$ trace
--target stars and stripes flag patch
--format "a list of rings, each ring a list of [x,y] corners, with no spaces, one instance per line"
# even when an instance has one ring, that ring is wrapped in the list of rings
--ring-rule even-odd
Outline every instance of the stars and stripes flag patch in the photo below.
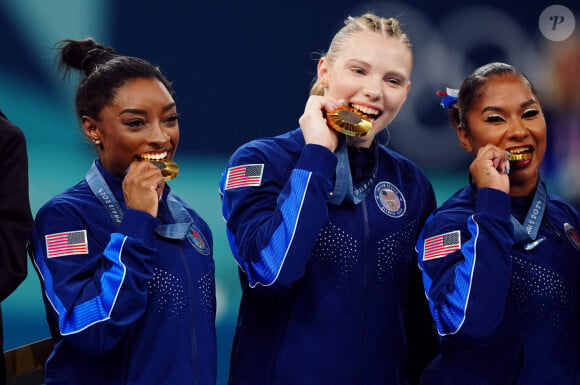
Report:
[[[241,187],[260,186],[262,179],[264,164],[249,164],[231,167],[227,170],[225,186],[225,190]]]
[[[460,230],[454,231],[442,234],[425,239],[424,246],[423,261],[443,257],[461,248]]]
[[[80,231],[75,231],[51,234],[45,236],[47,252],[47,258],[58,257],[67,255],[82,254],[88,254],[88,246],[86,230],[78,230]]]

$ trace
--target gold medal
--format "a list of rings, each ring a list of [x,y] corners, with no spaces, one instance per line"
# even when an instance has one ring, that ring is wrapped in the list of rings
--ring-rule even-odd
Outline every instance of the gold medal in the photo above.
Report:
[[[509,157],[509,161],[520,161],[530,159],[530,153],[511,153]]]
[[[168,160],[150,160],[150,162],[160,169],[164,180],[167,181],[174,179],[178,174],[179,169],[178,165],[174,161]]]
[[[351,107],[345,106],[341,106],[333,111],[326,113],[326,119],[328,124],[332,129],[349,136],[363,136],[367,134],[372,127],[372,123],[368,118],[368,117],[359,111]]]
[[[158,168],[160,169],[164,180],[167,181],[174,179],[178,175],[179,167],[174,161],[166,159],[155,160],[151,159],[147,159],[139,155],[134,157],[138,160],[146,160],[150,162]]]

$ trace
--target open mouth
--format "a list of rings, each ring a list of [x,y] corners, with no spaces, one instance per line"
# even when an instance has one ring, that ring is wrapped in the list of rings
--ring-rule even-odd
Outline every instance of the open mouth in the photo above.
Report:
[[[163,151],[165,152],[157,153],[144,153],[136,155],[135,158],[139,160],[144,160],[157,161],[161,160],[166,159],[168,155],[168,151]]]
[[[520,147],[508,149],[510,153],[509,160],[511,162],[516,162],[523,161],[531,159],[533,148],[530,146],[523,146],[525,147]]]
[[[175,178],[178,175],[179,169],[178,165],[173,161],[167,159],[168,151],[166,151],[159,153],[144,153],[136,155],[135,158],[139,160],[147,160],[160,169],[165,181],[168,181]]]
[[[366,117],[367,120],[373,121],[377,119],[381,114],[381,111],[370,107],[354,103],[349,103],[350,107],[351,107],[359,112]]]

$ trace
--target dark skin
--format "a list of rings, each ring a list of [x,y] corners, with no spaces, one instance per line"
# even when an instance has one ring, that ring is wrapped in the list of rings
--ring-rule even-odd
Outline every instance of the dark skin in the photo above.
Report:
[[[461,145],[469,152],[476,156],[469,168],[478,188],[493,188],[507,193],[513,196],[527,196],[535,191],[539,178],[539,169],[546,150],[546,122],[539,102],[527,83],[515,74],[494,75],[489,79],[478,102],[467,114],[469,131],[461,126],[456,127]],[[508,161],[509,153],[525,153],[524,159],[517,161]]]
[[[98,119],[86,116],[82,118],[83,129],[88,138],[96,144],[100,161],[107,170],[123,179],[123,189],[125,201],[128,208],[144,211],[155,217],[158,211],[158,202],[166,184],[160,170],[150,162],[138,159],[173,159],[179,139],[178,116],[174,99],[164,85],[155,78],[137,78],[127,82],[118,89],[112,102],[101,111]]]

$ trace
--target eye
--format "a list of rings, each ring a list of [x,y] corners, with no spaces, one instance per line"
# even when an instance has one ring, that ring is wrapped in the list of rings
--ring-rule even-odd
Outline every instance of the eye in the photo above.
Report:
[[[485,120],[486,122],[491,123],[498,123],[505,122],[505,120],[502,116],[493,114],[495,115],[489,115]]]
[[[402,80],[397,78],[387,78],[386,81],[387,82],[394,85],[400,85],[402,84]]]
[[[529,110],[525,110],[522,115],[522,118],[526,119],[527,118],[532,118],[538,115],[539,113],[539,111],[535,109],[527,109]]]
[[[179,114],[176,113],[169,116],[163,121],[169,126],[175,126],[177,123],[179,119]]]
[[[351,71],[357,74],[365,74],[365,70],[359,67],[354,67],[350,69],[352,70]]]
[[[126,122],[125,125],[130,126],[128,127],[135,128],[141,126],[142,126],[146,123],[141,119],[134,119]]]

